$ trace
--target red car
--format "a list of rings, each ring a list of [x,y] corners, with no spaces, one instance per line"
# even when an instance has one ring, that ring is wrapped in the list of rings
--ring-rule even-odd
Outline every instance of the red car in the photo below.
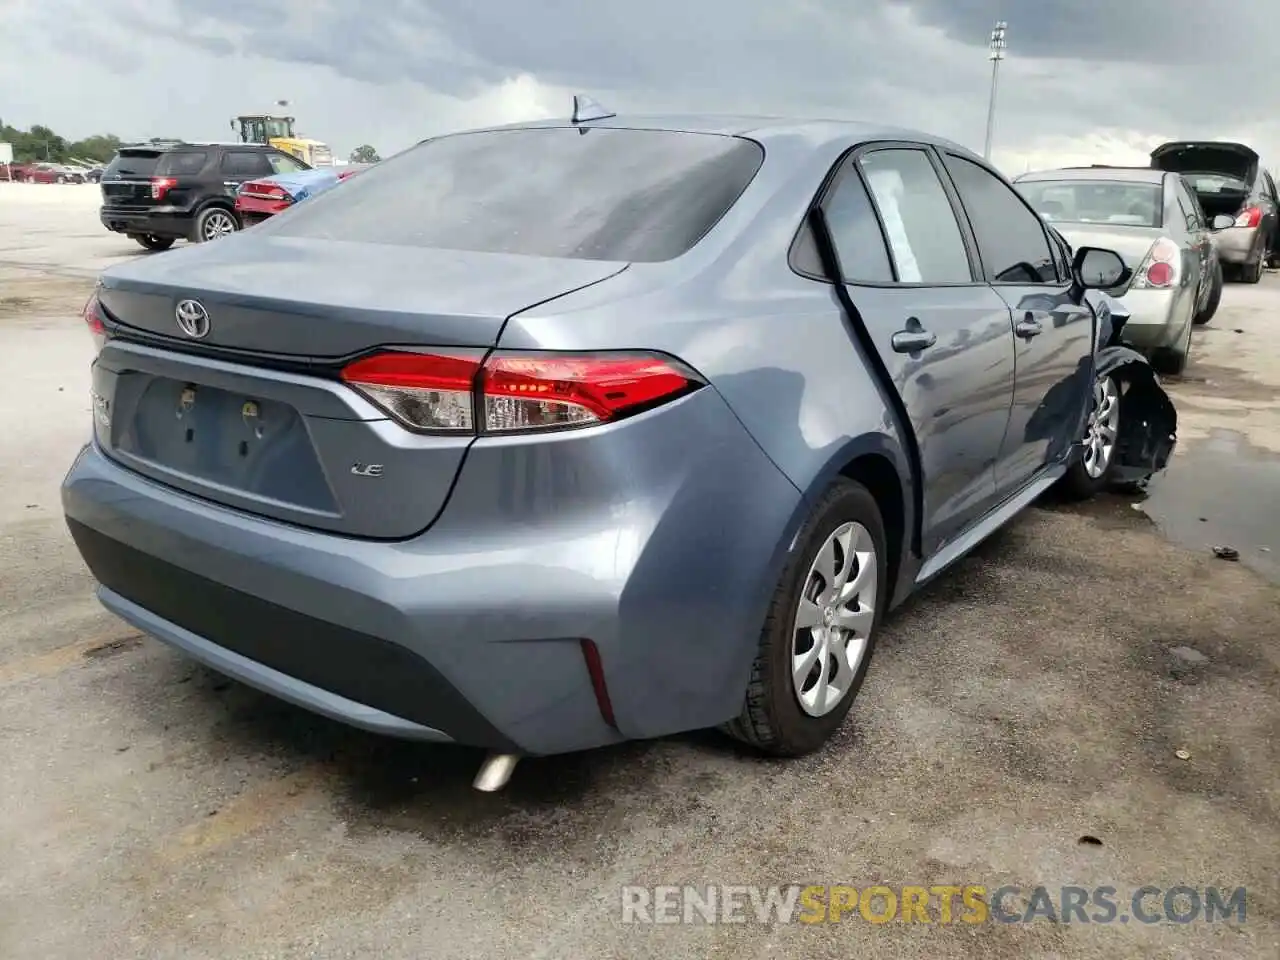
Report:
[[[364,164],[343,169],[325,168],[311,169],[254,180],[242,184],[236,195],[235,208],[243,225],[247,227],[260,222],[305,199],[332,187],[363,169]]]

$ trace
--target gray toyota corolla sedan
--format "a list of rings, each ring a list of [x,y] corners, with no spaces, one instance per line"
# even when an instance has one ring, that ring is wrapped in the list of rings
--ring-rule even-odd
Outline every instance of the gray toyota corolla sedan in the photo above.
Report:
[[[63,482],[66,521],[108,608],[141,630],[246,683],[328,716],[389,735],[489,748],[477,786],[500,788],[516,759],[719,725],[766,752],[793,756],[819,748],[843,721],[868,669],[880,617],[1062,479],[1087,490],[1101,473],[1081,467],[1098,375],[1131,377],[1116,403],[1150,405],[1157,387],[1139,357],[1117,374],[1098,373],[1089,289],[1114,287],[1127,274],[1115,252],[1051,243],[1043,222],[1002,177],[964,148],[920,134],[851,123],[698,118],[620,119],[600,110],[566,119],[429,139],[335,189],[230,239],[138,259],[106,271],[85,315],[100,348],[92,367],[93,434]],[[1128,437],[1112,418],[1106,456],[1127,469],[1157,470],[1173,441],[1162,420],[1144,413]]]

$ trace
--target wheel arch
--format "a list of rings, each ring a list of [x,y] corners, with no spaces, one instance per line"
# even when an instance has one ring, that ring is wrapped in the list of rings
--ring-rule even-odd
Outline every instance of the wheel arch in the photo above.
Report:
[[[802,487],[800,503],[786,531],[775,567],[775,584],[787,560],[797,548],[800,531],[815,502],[832,483],[842,478],[858,482],[870,492],[880,508],[886,532],[890,583],[889,606],[897,606],[914,580],[912,572],[919,561],[920,524],[920,486],[910,458],[893,435],[882,432],[870,432],[847,439],[836,447],[822,465]]]

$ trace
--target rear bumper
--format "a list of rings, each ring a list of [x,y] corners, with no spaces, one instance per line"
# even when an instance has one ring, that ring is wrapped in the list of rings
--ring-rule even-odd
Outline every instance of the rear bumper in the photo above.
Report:
[[[182,239],[190,235],[194,221],[189,212],[174,208],[155,210],[141,211],[103,207],[100,211],[100,220],[104,227],[113,232],[129,235],[150,235]]]
[[[1256,227],[1231,227],[1214,234],[1219,257],[1222,262],[1236,265],[1253,263],[1259,255],[1263,238],[1261,229]]]
[[[305,530],[217,506],[152,482],[111,461],[93,444],[83,450],[63,483],[63,503],[70,530],[109,608],[144,631],[253,686],[330,717],[388,734],[533,754],[557,753],[716,725],[738,714],[768,602],[800,504],[800,495],[755,445],[715,392],[709,389],[618,426],[542,442],[534,452],[513,437],[474,445],[440,520],[425,534],[404,542],[371,542]],[[616,726],[606,723],[581,649],[584,637],[598,648]],[[610,488],[593,482],[606,475],[620,482]]]
[[[1122,330],[1122,340],[1142,349],[1151,349],[1173,346],[1181,343],[1181,338],[1194,310],[1195,291],[1183,289],[1173,290],[1140,289],[1127,291],[1120,300],[1131,316]]]

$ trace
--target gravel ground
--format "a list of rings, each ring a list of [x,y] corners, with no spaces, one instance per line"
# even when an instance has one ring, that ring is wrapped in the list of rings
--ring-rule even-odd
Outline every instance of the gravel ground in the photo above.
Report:
[[[1182,415],[1180,452],[1145,500],[1108,497],[1080,508],[1049,503],[1031,510],[891,619],[850,724],[821,756],[783,764],[752,759],[711,733],[521,764],[507,792],[482,796],[469,790],[477,753],[383,741],[299,712],[197,667],[101,611],[60,518],[57,484],[89,429],[86,367],[91,347],[77,315],[96,271],[139,250],[98,227],[94,187],[0,186],[0,409],[8,436],[0,452],[0,898],[0,956],[18,958],[151,957],[712,958],[1274,958],[1280,954],[1280,652],[1280,588],[1275,587],[1280,515],[1280,281],[1228,286],[1218,318],[1197,334],[1188,376],[1170,385]],[[868,923],[855,912],[838,924],[623,924],[622,886],[684,884],[905,885],[1114,886],[1123,909],[1138,886],[1248,887],[1246,923]],[[1212,545],[1236,546],[1242,562],[1215,560]]]

